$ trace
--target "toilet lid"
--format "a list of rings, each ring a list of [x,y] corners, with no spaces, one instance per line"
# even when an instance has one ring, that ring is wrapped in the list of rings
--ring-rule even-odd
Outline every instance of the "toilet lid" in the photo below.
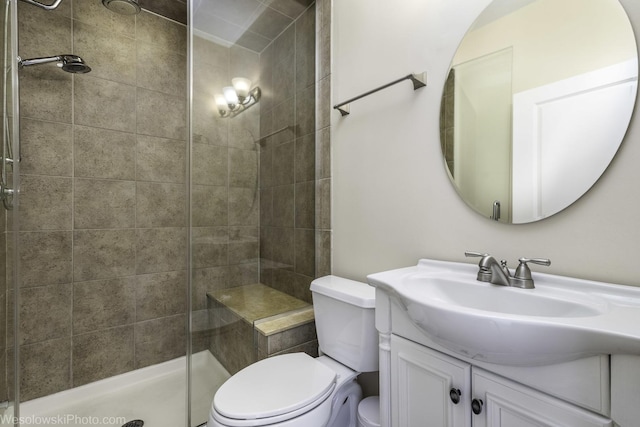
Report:
[[[214,409],[220,414],[226,417],[236,419],[254,419],[274,417],[291,412],[311,404],[323,396],[334,386],[336,379],[336,373],[325,365],[304,353],[292,353],[265,359],[251,365],[234,375],[221,386],[214,396],[213,403]]]

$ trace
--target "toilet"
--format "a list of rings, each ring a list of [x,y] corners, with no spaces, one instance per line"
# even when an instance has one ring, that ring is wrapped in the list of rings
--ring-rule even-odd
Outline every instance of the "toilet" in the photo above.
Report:
[[[356,427],[358,423],[358,406],[362,398],[362,390],[356,380],[359,373],[378,371],[378,336],[374,323],[375,289],[367,284],[333,276],[326,276],[314,280],[311,285],[320,356],[316,359],[304,353],[284,354],[265,359],[248,366],[228,379],[216,393],[212,403],[207,427],[281,426],[291,427]]]

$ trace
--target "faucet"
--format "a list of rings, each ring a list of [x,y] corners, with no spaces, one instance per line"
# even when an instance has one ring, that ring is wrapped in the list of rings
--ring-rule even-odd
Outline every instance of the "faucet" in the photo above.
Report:
[[[496,285],[516,287],[526,289],[534,289],[534,282],[530,270],[527,264],[528,262],[548,266],[552,263],[548,259],[532,258],[519,258],[519,265],[512,277],[506,260],[501,260],[500,263],[491,255],[467,251],[464,256],[471,257],[481,257],[479,264],[479,270],[477,276],[477,281],[489,282]]]

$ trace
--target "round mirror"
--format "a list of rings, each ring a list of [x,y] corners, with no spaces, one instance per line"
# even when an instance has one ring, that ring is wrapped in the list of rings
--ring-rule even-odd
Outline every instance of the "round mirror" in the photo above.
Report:
[[[441,145],[446,166],[453,185],[466,203],[483,216],[505,223],[529,223],[551,216],[575,202],[595,183],[610,163],[624,137],[632,114],[637,92],[638,62],[635,38],[629,19],[618,0],[494,0],[482,13],[465,36],[455,55],[443,93],[440,123]]]

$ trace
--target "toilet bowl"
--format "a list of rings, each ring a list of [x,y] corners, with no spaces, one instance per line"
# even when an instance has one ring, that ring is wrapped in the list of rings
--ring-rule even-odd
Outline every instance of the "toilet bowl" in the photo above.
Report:
[[[208,427],[284,426],[289,427],[356,427],[357,421],[358,405],[362,398],[362,391],[356,380],[359,372],[378,371],[377,333],[374,324],[375,290],[366,284],[332,276],[327,276],[313,281],[311,287],[321,357],[314,358],[304,353],[293,353],[271,357],[252,364],[231,377],[217,391],[211,406]]]

